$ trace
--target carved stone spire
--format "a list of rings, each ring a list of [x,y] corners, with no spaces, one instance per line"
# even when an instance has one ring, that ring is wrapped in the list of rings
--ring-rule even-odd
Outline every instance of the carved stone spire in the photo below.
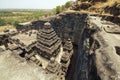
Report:
[[[58,73],[60,69],[60,65],[56,62],[54,58],[52,57],[50,60],[50,61],[46,69],[48,73],[49,72],[52,73],[56,73],[57,74]]]
[[[68,39],[65,43],[63,47],[63,51],[68,51],[68,54],[69,52],[71,56],[73,53],[73,45],[70,39]]]
[[[37,35],[37,39],[38,43],[37,44],[37,48],[39,49],[40,53],[40,55],[48,59],[50,59],[52,57],[56,57],[60,50],[61,44],[61,40],[60,39],[56,34],[53,28],[52,28],[50,23],[48,22],[47,21],[44,25],[43,31],[42,29],[41,32],[40,31]]]

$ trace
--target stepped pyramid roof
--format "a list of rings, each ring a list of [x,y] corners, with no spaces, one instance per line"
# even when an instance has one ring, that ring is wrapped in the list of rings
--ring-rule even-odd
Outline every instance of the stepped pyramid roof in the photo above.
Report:
[[[50,23],[48,22],[47,21],[44,25],[44,28],[40,31],[42,32],[38,32],[37,37],[37,42],[38,40],[37,45],[37,46],[40,50],[41,52],[45,52],[41,54],[44,54],[54,56],[58,54],[60,49],[61,44],[61,40],[60,39],[56,34],[56,33],[53,28],[52,28]]]
[[[68,60],[69,62],[70,57],[70,53],[69,55],[68,51],[65,51],[61,58],[61,62],[62,61],[66,63]]]
[[[68,39],[65,43],[63,47],[64,50],[72,50],[73,48],[73,47],[72,43],[70,39]]]
[[[52,57],[50,60],[50,61],[46,69],[48,72],[55,73],[59,71],[60,69],[60,65],[56,62],[54,58]]]

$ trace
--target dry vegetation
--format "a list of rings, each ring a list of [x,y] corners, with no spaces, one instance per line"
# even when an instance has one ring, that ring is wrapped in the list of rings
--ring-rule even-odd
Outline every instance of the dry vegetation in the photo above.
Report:
[[[120,16],[120,0],[79,0],[72,5],[72,9],[81,11],[82,12],[94,13],[108,15]]]

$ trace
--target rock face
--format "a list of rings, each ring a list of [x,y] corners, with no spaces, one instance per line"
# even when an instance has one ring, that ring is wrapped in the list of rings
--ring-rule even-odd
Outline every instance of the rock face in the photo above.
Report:
[[[8,46],[7,43],[8,43],[9,35],[3,34],[1,34],[0,37],[0,45],[1,45],[5,44],[6,48]]]
[[[78,12],[71,12],[73,11],[70,12],[62,13],[53,20],[52,19],[51,23],[53,26],[58,35],[60,36],[64,43],[68,38],[71,38],[72,42],[77,45],[79,40],[78,38],[80,38],[79,34],[80,34],[83,27],[86,26],[86,20],[87,14],[81,14]]]
[[[102,18],[106,20],[114,23],[120,25],[120,17],[108,16],[103,15]]]
[[[110,22],[104,21],[105,20],[101,21],[102,20],[98,17],[89,16],[88,26],[83,29],[82,35],[80,39],[79,48],[79,54],[80,52],[77,62],[76,69],[74,77],[74,80],[119,80],[120,78],[120,68],[119,70],[120,62],[119,52],[120,40],[120,36],[118,32],[119,32],[120,28],[119,26],[114,24]],[[117,49],[116,47],[117,45]]]

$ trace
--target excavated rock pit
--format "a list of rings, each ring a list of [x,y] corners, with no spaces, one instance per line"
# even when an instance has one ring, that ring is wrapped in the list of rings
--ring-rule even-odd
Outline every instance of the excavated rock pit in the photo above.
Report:
[[[21,28],[17,27],[18,31],[22,31],[26,30],[27,31],[31,29],[36,29],[34,30],[42,29],[43,27],[44,22],[45,22],[49,21],[53,27],[59,37],[62,39],[63,43],[64,45],[64,43],[68,37],[70,37],[72,41],[74,49],[74,53],[71,58],[71,62],[67,72],[66,79],[67,80],[119,80],[120,78],[120,68],[119,70],[120,64],[120,26],[109,21],[107,21],[103,19],[99,16],[95,16],[84,13],[81,13],[73,11],[67,11],[69,12],[64,12],[52,17],[37,21],[32,22],[32,26],[28,27],[25,27]],[[26,76],[30,76],[29,74],[33,73],[32,72],[31,70],[28,75],[27,73]],[[27,79],[33,80],[32,78],[24,78]],[[9,79],[2,79],[5,80],[11,80]],[[46,74],[43,76],[47,77]],[[20,80],[25,80],[21,78]],[[46,78],[42,80],[47,80]],[[3,63],[0,65],[4,65]],[[39,72],[35,72],[35,74],[37,73]],[[5,59],[0,58],[3,60]],[[0,72],[2,69],[1,67]],[[1,55],[0,55],[1,57],[3,56]],[[5,75],[10,75],[8,74],[7,74]]]

